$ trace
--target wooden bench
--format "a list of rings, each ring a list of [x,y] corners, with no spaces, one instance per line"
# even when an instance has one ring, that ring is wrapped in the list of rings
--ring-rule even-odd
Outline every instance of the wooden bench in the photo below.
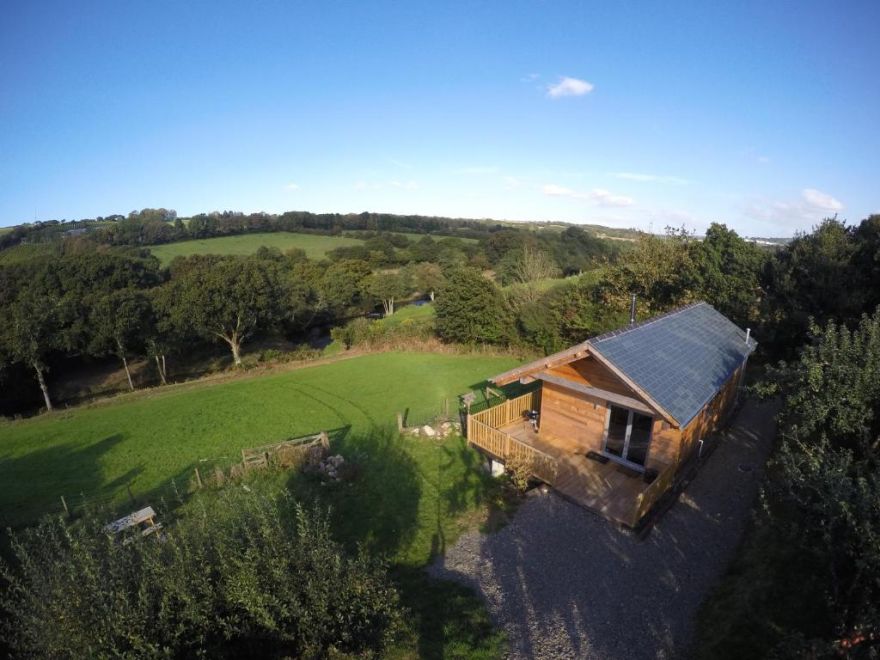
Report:
[[[105,532],[116,535],[134,527],[141,527],[140,536],[145,537],[158,532],[162,529],[162,524],[155,521],[156,514],[152,507],[148,506],[138,511],[131,513],[126,516],[108,524],[104,528]],[[134,537],[129,537],[123,542],[128,543],[132,541]]]

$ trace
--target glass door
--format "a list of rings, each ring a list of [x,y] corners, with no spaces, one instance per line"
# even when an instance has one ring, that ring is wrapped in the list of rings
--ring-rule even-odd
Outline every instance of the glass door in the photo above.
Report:
[[[609,405],[609,409],[605,440],[605,453],[611,457],[637,468],[644,468],[646,462],[650,444],[653,418],[619,406]]]

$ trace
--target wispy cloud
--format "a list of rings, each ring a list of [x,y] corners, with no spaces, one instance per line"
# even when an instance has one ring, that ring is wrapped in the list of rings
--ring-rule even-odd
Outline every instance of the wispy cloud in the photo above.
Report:
[[[676,185],[686,185],[690,183],[689,180],[681,177],[631,172],[611,172],[610,175],[616,178],[624,180],[640,182],[647,182]]]
[[[621,195],[616,195],[605,189],[597,188],[585,192],[573,190],[556,184],[545,184],[542,189],[544,194],[550,196],[558,196],[589,201],[604,207],[625,207],[635,205],[635,200],[629,197]]]
[[[539,78],[540,78],[540,74],[536,73],[529,73],[520,78],[520,82],[526,83],[533,82]]]
[[[813,207],[824,210],[836,212],[841,210],[845,207],[841,202],[832,196],[815,189],[807,188],[802,191],[802,197],[806,203]]]
[[[585,80],[569,77],[561,77],[558,82],[547,87],[547,95],[551,98],[558,98],[574,96],[582,96],[591,92],[594,88],[593,84]]]
[[[285,190],[291,191],[295,191],[300,189],[300,188],[299,184],[293,182],[289,182],[284,186]]]
[[[777,201],[759,200],[748,205],[744,210],[747,216],[769,223],[780,229],[805,229],[824,218],[837,213],[846,207],[843,203],[831,195],[813,188],[806,188],[801,191],[800,199],[788,201]]]

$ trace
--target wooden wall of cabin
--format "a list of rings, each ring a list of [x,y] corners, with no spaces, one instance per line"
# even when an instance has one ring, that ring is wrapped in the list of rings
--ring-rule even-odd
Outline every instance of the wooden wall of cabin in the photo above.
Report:
[[[601,450],[605,424],[606,408],[604,401],[544,381],[542,387],[540,425],[540,434],[558,447],[567,451],[583,453]]]
[[[549,369],[549,373],[576,382],[615,393],[635,398],[640,398],[638,394],[631,389],[617,376],[594,358],[587,357],[574,362]]]
[[[584,454],[590,451],[602,452],[608,405],[607,401],[578,392],[550,383],[544,382],[542,386],[540,428],[541,437],[562,450]],[[659,417],[655,417],[646,468],[660,469],[677,461],[680,454],[679,446],[681,438],[680,430]]]
[[[693,457],[698,447],[698,442],[720,428],[725,422],[731,411],[736,400],[737,392],[745,364],[734,371],[722,388],[715,396],[687,426],[681,433],[681,450],[680,463],[684,464],[687,460]]]

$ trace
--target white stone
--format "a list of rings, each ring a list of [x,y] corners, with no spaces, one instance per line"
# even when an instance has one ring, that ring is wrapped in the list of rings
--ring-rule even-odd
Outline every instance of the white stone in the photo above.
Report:
[[[434,437],[438,434],[437,433],[431,426],[427,425],[426,425],[422,427],[422,431],[426,437]]]
[[[491,476],[495,477],[499,477],[505,475],[505,468],[504,464],[498,461],[492,460],[490,462],[490,472]]]

